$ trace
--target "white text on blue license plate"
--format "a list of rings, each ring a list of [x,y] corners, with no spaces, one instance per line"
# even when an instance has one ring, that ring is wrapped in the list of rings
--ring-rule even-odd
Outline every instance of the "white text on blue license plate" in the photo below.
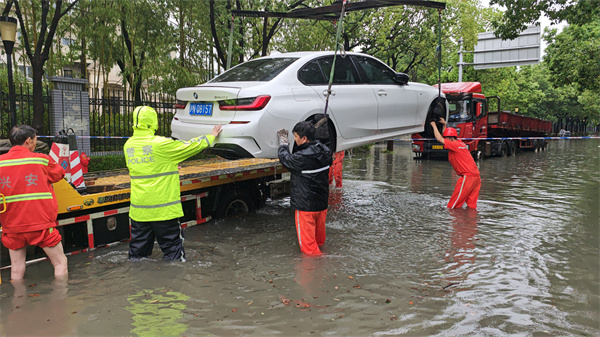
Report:
[[[212,103],[191,103],[190,105],[189,114],[192,115],[196,115],[211,116],[212,114],[212,110],[213,106]]]

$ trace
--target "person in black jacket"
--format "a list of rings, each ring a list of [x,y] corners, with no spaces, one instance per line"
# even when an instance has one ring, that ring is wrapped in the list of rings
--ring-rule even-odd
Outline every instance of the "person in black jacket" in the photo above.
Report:
[[[280,161],[291,173],[290,205],[295,211],[295,221],[300,249],[304,253],[310,255],[320,255],[321,251],[319,247],[324,244],[326,238],[325,223],[328,205],[329,187],[329,168],[332,162],[332,151],[326,146],[315,139],[316,130],[313,124],[309,122],[299,122],[292,130],[296,144],[291,154],[289,150],[288,131],[284,129],[278,131],[279,144],[278,155]]]

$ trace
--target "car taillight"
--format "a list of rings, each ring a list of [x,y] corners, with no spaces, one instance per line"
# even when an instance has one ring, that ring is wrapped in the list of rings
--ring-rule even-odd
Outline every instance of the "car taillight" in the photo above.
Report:
[[[247,110],[245,111],[258,110],[263,109],[271,99],[271,96],[266,95],[262,95],[256,97],[231,100],[220,101],[219,104],[221,110]]]
[[[177,101],[174,106],[176,110],[177,109],[185,109],[185,106],[186,108],[188,102],[186,101],[177,100]]]

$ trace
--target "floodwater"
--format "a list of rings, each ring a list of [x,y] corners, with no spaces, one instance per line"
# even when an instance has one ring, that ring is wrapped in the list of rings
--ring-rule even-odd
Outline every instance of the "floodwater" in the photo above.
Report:
[[[49,261],[29,265],[24,283],[9,283],[10,271],[2,271],[0,329],[2,335],[63,336],[77,335],[98,336],[136,335],[141,336],[453,336],[457,335],[484,336],[596,336],[600,335],[600,257],[599,224],[600,140],[561,140],[552,142],[548,151],[522,153],[505,159],[495,158],[480,161],[483,185],[477,211],[445,209],[456,180],[447,161],[414,161],[408,143],[396,143],[394,154],[382,153],[383,145],[374,146],[369,153],[348,154],[344,163],[344,187],[332,190],[327,223],[327,240],[322,258],[303,257],[297,246],[289,200],[272,201],[256,214],[191,227],[186,232],[187,263],[163,262],[157,246],[152,261],[127,262],[127,243],[69,257],[69,282],[54,280]]]

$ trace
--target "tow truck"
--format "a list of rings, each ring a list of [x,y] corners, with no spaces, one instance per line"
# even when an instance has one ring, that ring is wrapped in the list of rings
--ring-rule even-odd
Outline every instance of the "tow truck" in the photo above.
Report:
[[[207,222],[213,218],[241,215],[255,210],[263,206],[267,198],[275,197],[289,192],[287,171],[277,159],[260,159],[256,158],[235,160],[227,160],[219,158],[207,159],[182,163],[179,171],[181,198],[184,214],[181,224],[182,229]],[[63,237],[63,245],[67,256],[103,247],[111,246],[130,239],[129,205],[130,199],[130,181],[128,171],[125,169],[83,174],[86,185],[85,189],[77,189],[65,179],[53,184],[58,206],[57,227]],[[41,249],[29,246],[26,260],[45,259],[45,255]],[[2,246],[1,251],[0,267],[4,268],[10,264],[9,254],[6,248]]]
[[[449,117],[446,126],[456,128],[458,135],[469,148],[474,157],[507,156],[515,154],[520,150],[544,150],[547,146],[547,140],[542,139],[552,131],[552,122],[540,119],[500,110],[500,96],[485,97],[482,93],[481,84],[477,82],[460,82],[458,83],[441,83],[441,91],[446,94],[449,105]],[[423,133],[412,134],[412,150],[417,158],[427,158],[447,155],[448,151],[444,149],[442,144],[434,139],[433,131],[430,125],[426,125]],[[497,110],[491,112],[489,108],[492,102],[497,102]]]

